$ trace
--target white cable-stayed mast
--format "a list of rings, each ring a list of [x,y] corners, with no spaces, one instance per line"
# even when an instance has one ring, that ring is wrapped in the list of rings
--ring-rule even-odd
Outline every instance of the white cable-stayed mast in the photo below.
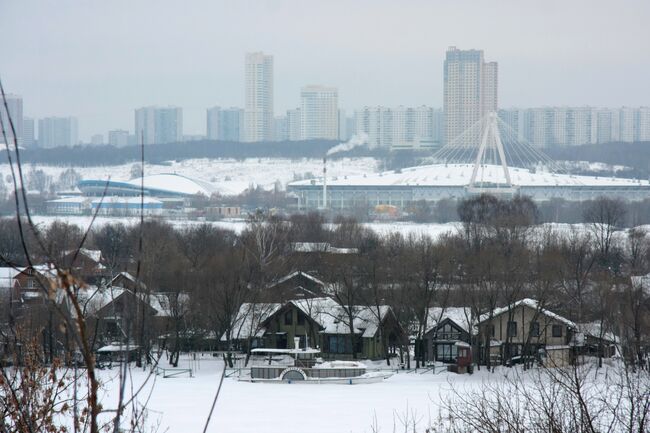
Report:
[[[436,152],[432,157],[435,163],[447,165],[451,164],[472,165],[472,173],[467,187],[469,191],[474,193],[487,192],[512,193],[517,192],[517,186],[513,182],[510,167],[514,167],[526,169],[532,172],[543,171],[552,175],[567,173],[542,151],[517,137],[517,133],[494,112],[490,112],[469,128]],[[504,173],[502,177],[488,175],[494,170]],[[488,179],[484,176],[487,169]]]

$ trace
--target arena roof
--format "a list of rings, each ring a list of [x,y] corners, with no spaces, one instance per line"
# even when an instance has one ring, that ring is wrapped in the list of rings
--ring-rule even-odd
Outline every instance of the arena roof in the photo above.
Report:
[[[137,178],[128,181],[98,180],[89,179],[80,181],[77,187],[86,195],[102,195],[106,189],[106,195],[140,195],[141,181],[144,186],[144,191],[145,195],[161,197],[166,197],[191,196],[201,194],[209,196],[215,191],[215,187],[207,182],[191,178],[177,174],[159,174]]]
[[[382,186],[386,187],[395,186],[430,186],[434,187],[447,186],[469,186],[474,164],[434,164],[407,168],[400,170],[383,172],[371,175],[350,176],[342,178],[327,178],[327,187],[346,186]],[[635,179],[573,175],[536,171],[515,167],[509,167],[511,181],[514,186],[602,186],[606,187],[650,186],[650,181]],[[501,166],[485,164],[480,166],[477,176],[477,183],[496,184],[506,184],[504,172]],[[323,185],[323,178],[315,180],[304,180],[290,183],[291,188],[310,185]]]

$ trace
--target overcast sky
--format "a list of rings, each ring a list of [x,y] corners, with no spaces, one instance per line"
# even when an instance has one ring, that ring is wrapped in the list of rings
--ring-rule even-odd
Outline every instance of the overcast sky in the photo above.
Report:
[[[298,105],[300,87],[307,84],[337,85],[341,107],[351,111],[364,105],[442,105],[442,76],[445,51],[448,46],[483,49],[487,60],[499,62],[499,97],[500,107],[555,105],[637,106],[650,104],[650,0],[439,1],[392,1],[372,0],[324,1],[288,0],[284,1],[102,0],[0,0],[0,73],[7,91],[23,95],[26,116],[73,115],[79,118],[81,139],[116,128],[133,129],[133,108],[146,105],[177,105],[184,108],[185,134],[205,134],[205,108],[212,105],[244,106],[244,52],[261,50],[275,56],[275,114]]]

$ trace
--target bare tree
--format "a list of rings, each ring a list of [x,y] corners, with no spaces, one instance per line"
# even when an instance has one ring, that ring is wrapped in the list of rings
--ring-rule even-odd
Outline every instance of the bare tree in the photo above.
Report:
[[[600,255],[600,260],[603,266],[612,266],[613,240],[613,234],[624,222],[626,214],[626,209],[624,204],[621,200],[604,197],[600,197],[595,200],[584,210],[583,217],[584,221],[588,223],[598,250]]]

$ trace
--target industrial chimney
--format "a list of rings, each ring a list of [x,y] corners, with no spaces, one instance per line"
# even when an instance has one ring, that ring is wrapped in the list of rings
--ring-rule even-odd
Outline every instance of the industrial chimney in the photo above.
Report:
[[[325,156],[323,159],[323,209],[327,209],[327,161]]]

